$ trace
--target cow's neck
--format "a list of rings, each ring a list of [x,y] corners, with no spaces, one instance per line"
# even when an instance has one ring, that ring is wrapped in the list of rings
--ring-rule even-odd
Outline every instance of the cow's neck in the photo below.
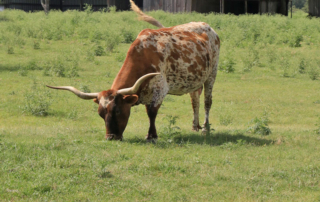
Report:
[[[128,88],[132,87],[139,78],[149,73],[151,72],[148,72],[142,70],[145,69],[140,67],[136,68],[131,66],[127,66],[123,65],[113,82],[111,89],[115,90],[116,91],[121,89]]]

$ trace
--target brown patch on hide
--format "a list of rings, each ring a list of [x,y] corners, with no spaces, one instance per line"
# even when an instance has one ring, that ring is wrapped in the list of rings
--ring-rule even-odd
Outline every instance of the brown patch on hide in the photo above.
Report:
[[[220,48],[220,40],[218,36],[216,36],[215,45],[219,46],[218,47],[219,50]]]
[[[176,65],[172,64],[170,65],[172,70],[175,71],[175,66]]]
[[[158,43],[162,48],[165,47],[165,44],[161,42],[158,42]]]
[[[188,68],[188,72],[189,72],[194,75],[198,74],[197,73],[197,69],[196,71],[197,66],[197,64],[196,66],[193,62]]]
[[[172,50],[170,57],[175,58],[173,59],[178,60],[180,57],[179,51],[178,53],[176,50]]]

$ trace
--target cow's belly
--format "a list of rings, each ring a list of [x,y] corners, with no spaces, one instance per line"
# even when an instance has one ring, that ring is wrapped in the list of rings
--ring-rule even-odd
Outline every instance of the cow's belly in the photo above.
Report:
[[[162,74],[151,79],[148,84],[141,89],[139,96],[139,100],[138,104],[151,104],[151,103],[156,105],[161,104],[164,98],[167,94],[176,95],[181,95],[196,91],[197,90],[202,87],[203,84],[206,80],[208,76],[207,71],[205,71],[199,75],[199,74],[194,75],[180,70],[179,75],[172,72],[167,72],[167,74]]]
[[[184,74],[180,75],[174,74],[168,74],[167,76],[168,94],[177,95],[181,95],[196,91],[194,90],[197,90],[202,87],[206,79],[206,76],[205,76],[207,72],[203,72],[203,74],[202,75]]]

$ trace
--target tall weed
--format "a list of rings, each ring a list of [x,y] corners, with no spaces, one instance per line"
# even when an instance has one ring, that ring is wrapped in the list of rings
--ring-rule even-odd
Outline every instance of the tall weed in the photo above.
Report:
[[[24,103],[22,107],[22,112],[36,116],[44,116],[48,115],[48,111],[50,106],[52,103],[51,94],[49,90],[38,87],[37,83],[35,81],[34,83],[30,90],[24,93],[25,94],[24,99],[23,98]]]
[[[167,136],[165,137],[171,138],[176,135],[179,135],[180,133],[180,128],[178,126],[174,126],[176,125],[176,121],[178,118],[177,116],[167,115],[163,118],[167,123],[167,125],[163,127],[161,132],[162,136]]]

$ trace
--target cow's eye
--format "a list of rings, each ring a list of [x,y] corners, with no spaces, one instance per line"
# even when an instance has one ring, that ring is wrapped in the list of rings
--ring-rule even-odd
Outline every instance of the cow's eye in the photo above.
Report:
[[[117,107],[116,112],[116,114],[119,115],[120,113],[120,111]]]

